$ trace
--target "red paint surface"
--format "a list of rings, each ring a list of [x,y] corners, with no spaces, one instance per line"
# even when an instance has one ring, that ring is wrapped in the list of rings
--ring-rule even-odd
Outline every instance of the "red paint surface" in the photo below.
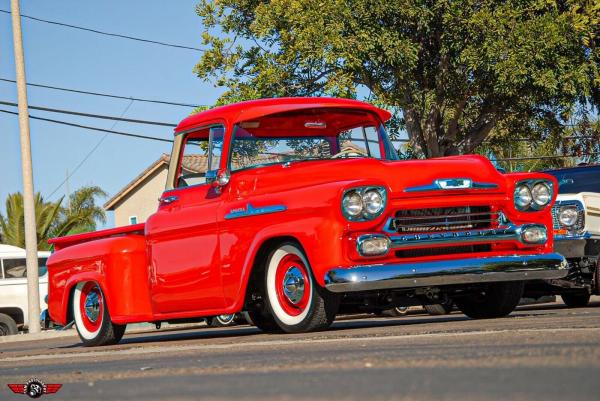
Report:
[[[52,320],[66,324],[70,293],[76,282],[92,280],[100,285],[113,321],[117,324],[198,317],[232,313],[242,310],[250,273],[260,247],[271,239],[295,239],[304,249],[317,285],[324,286],[324,275],[329,269],[360,264],[399,262],[394,253],[376,259],[360,257],[355,250],[355,239],[362,233],[381,232],[387,219],[398,210],[458,206],[489,206],[494,210],[501,210],[513,224],[542,223],[552,232],[550,206],[539,212],[519,212],[513,205],[514,184],[521,179],[543,178],[556,181],[553,177],[540,173],[502,175],[485,157],[473,155],[424,160],[390,161],[363,158],[300,162],[286,166],[279,164],[237,171],[219,195],[209,184],[166,191],[163,196],[179,196],[177,201],[163,206],[143,224],[55,239],[51,241],[57,251],[49,259],[49,310]],[[293,110],[302,110],[322,107],[371,112],[370,119],[380,124],[390,118],[389,113],[361,102],[339,99],[297,98],[261,100],[216,108],[187,118],[176,128],[177,133],[217,122],[225,125],[224,155],[228,154],[233,124],[269,115],[269,122],[278,121],[269,114]],[[385,186],[389,197],[385,212],[377,219],[367,222],[348,222],[341,213],[341,196],[346,189],[362,185]],[[447,260],[481,256],[547,253],[552,251],[552,238],[544,246],[527,246],[517,241],[492,244],[492,252],[400,259],[406,261]],[[403,192],[408,187],[427,185],[440,178],[470,178],[476,182],[496,183],[498,187],[493,189],[471,189],[430,192]],[[233,210],[246,209],[249,203],[255,208],[282,205],[288,209],[283,212],[233,219],[224,219]],[[320,114],[330,127],[345,122],[327,114]],[[282,119],[278,124],[288,124],[291,130],[296,123]],[[227,157],[222,157],[221,168],[227,167]],[[265,122],[263,134],[268,135],[270,127]]]

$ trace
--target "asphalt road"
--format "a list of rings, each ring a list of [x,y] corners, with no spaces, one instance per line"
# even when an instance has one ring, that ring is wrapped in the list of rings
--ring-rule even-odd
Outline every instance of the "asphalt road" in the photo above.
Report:
[[[600,302],[594,302],[589,308],[569,309],[560,304],[522,308],[507,318],[481,321],[471,320],[458,313],[446,316],[411,315],[406,317],[355,319],[336,322],[330,331],[298,335],[267,335],[247,326],[223,329],[210,329],[203,326],[181,330],[162,330],[157,332],[127,334],[120,345],[100,348],[84,348],[72,337],[38,341],[0,344],[0,400],[26,400],[27,396],[11,394],[6,383],[23,383],[32,377],[38,377],[46,383],[63,383],[60,393],[41,397],[48,400],[256,400],[413,400],[600,400]]]

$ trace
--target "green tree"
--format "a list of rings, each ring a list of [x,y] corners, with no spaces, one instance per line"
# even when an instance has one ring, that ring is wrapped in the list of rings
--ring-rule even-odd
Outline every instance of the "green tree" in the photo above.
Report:
[[[600,82],[598,44],[600,1],[550,0],[461,0],[328,0],[221,0],[217,2],[202,0],[196,8],[204,26],[203,43],[208,48],[194,69],[199,77],[228,88],[218,102],[223,103],[263,97],[325,95],[355,97],[368,91],[370,100],[396,110],[395,128],[407,130],[413,151],[426,157],[473,152],[498,127],[504,127],[505,135],[522,135],[533,130],[540,136],[547,134],[541,127],[551,125],[559,127],[560,135],[579,105],[596,104]]]
[[[49,250],[48,239],[59,236],[95,230],[97,222],[106,222],[105,210],[95,204],[95,197],[105,197],[106,193],[98,187],[82,187],[69,196],[69,207],[62,206],[63,198],[56,202],[45,201],[39,192],[35,196],[35,209],[37,230],[38,250]],[[13,245],[24,248],[25,244],[23,198],[21,193],[9,194],[6,200],[6,216],[0,215],[0,238],[2,243]]]

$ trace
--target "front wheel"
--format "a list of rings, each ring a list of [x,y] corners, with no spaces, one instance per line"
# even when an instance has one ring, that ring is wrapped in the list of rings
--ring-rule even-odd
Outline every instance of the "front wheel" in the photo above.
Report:
[[[284,243],[270,253],[266,260],[265,273],[265,282],[266,310],[278,327],[285,332],[294,333],[322,330],[328,328],[334,320],[339,304],[339,298],[320,287],[314,281],[307,258],[302,250],[294,243]],[[256,321],[255,316],[251,318]]]
[[[462,298],[457,298],[455,302],[458,308],[466,315],[474,319],[483,319],[504,317],[511,313],[517,306],[523,294],[524,282],[507,282],[501,283],[490,284],[483,293]]]
[[[17,325],[15,321],[11,316],[4,314],[0,313],[0,336],[14,335],[18,333],[18,329]]]
[[[120,341],[125,331],[126,325],[118,325],[112,323],[102,290],[97,283],[91,281],[78,283],[75,288],[73,298],[73,312],[78,333],[81,340],[85,346],[96,346],[116,344]]]
[[[582,292],[578,293],[565,293],[560,295],[563,301],[568,307],[573,308],[584,307],[588,305],[590,298],[590,294],[586,292]]]

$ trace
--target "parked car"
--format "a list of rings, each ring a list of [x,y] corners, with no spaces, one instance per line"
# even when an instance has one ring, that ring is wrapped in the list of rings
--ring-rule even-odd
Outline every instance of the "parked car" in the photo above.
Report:
[[[527,292],[535,296],[547,294],[560,295],[567,306],[572,307],[581,307],[587,305],[592,294],[600,295],[600,178],[600,165],[583,166],[545,171],[558,179],[558,198],[552,209],[554,236],[555,240],[554,245],[555,251],[565,256],[569,263],[569,275],[563,279],[551,281],[548,285],[537,285],[528,286]]]
[[[29,325],[27,283],[26,254],[24,249],[8,245],[0,244],[0,336],[7,335],[17,334],[19,330],[27,329]],[[39,284],[40,308],[45,310],[45,302],[43,301],[47,294],[48,284],[48,276],[46,266],[46,260],[49,256],[51,252],[38,252],[39,270]]]
[[[381,310],[401,306],[436,303],[451,298],[460,310],[472,318],[502,317],[512,312],[522,295],[524,280],[554,279],[565,276],[566,259],[553,251],[551,207],[555,198],[556,179],[544,173],[500,174],[486,158],[475,155],[423,160],[399,161],[383,126],[391,113],[362,102],[345,99],[315,98],[282,98],[251,101],[215,108],[185,118],[176,129],[165,191],[156,212],[144,223],[50,240],[56,250],[48,261],[50,277],[49,310],[52,320],[62,325],[74,317],[81,340],[86,346],[117,343],[129,323],[186,320],[247,311],[255,325],[265,331],[303,332],[327,329],[341,307],[368,304]],[[183,157],[206,161],[207,171],[182,167]]]

